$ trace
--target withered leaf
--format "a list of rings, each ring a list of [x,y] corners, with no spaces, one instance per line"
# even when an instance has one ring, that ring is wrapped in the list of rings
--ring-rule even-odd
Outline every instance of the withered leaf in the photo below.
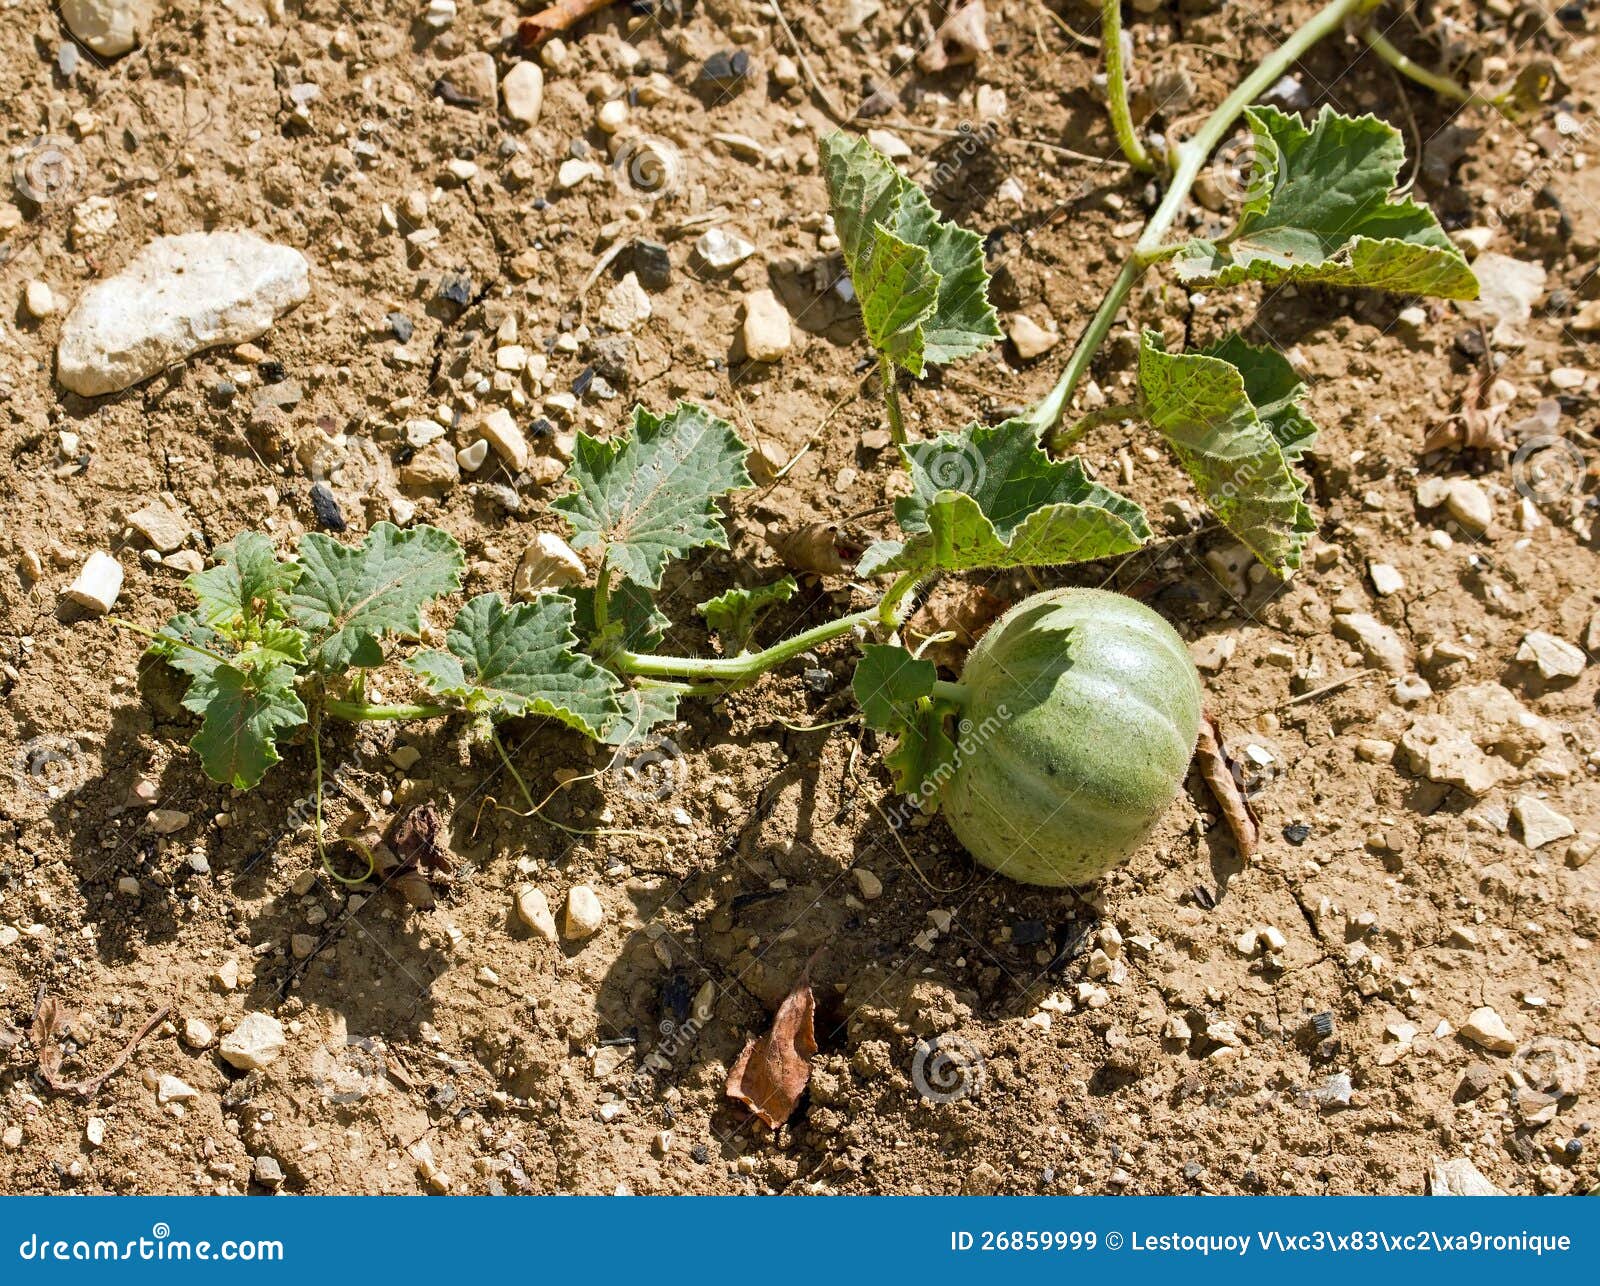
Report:
[[[85,1098],[92,1097],[128,1060],[137,1046],[168,1017],[171,1007],[163,1007],[136,1032],[102,1071],[79,1081],[63,1076],[60,1071],[64,1055],[60,1044],[77,1022],[78,1014],[50,997],[42,997],[37,1007],[29,1037],[36,1054],[40,1078],[54,1091],[75,1093]]]
[[[852,565],[864,548],[847,537],[837,522],[818,522],[767,528],[765,537],[768,544],[790,570],[821,575],[843,575],[848,564]]]
[[[803,979],[783,1000],[767,1035],[749,1041],[728,1075],[726,1090],[729,1097],[745,1105],[770,1128],[778,1128],[792,1115],[810,1080],[810,1060],[818,1051],[814,1027],[815,1001],[808,977]]]
[[[435,804],[431,800],[418,805],[405,814],[395,828],[392,839],[392,847],[402,864],[447,873],[453,869],[444,842],[445,824]]]
[[[1224,819],[1235,839],[1241,858],[1247,862],[1252,859],[1259,845],[1260,833],[1259,820],[1241,784],[1242,775],[1237,765],[1225,751],[1218,725],[1210,714],[1202,714],[1195,760],[1202,777],[1220,806]]]

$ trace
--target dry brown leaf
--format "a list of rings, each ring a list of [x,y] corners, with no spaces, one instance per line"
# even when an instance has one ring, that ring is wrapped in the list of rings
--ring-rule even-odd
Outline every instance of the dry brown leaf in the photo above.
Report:
[[[951,668],[958,668],[965,655],[1007,606],[1006,601],[982,586],[956,586],[949,588],[941,585],[906,623],[905,634],[912,644],[940,635],[950,636],[919,650],[919,655]]]
[[[1500,421],[1510,406],[1510,402],[1490,402],[1490,395],[1496,376],[1485,364],[1475,371],[1459,411],[1428,431],[1423,446],[1424,455],[1439,450],[1465,450],[1498,451],[1507,449],[1508,445],[1500,429]]]
[[[992,48],[986,29],[987,15],[984,0],[968,0],[952,10],[936,30],[917,58],[918,65],[924,72],[933,73],[951,67],[970,64]]]
[[[1197,767],[1221,809],[1223,817],[1235,839],[1241,858],[1248,862],[1259,848],[1260,823],[1241,785],[1241,775],[1235,763],[1225,751],[1219,728],[1212,716],[1203,713],[1196,752]]]
[[[768,1034],[749,1041],[728,1075],[726,1090],[728,1096],[745,1105],[770,1128],[778,1128],[792,1115],[810,1080],[810,1060],[818,1051],[814,1027],[815,1002],[808,976],[803,979],[782,1001]]]
[[[844,533],[839,523],[832,522],[817,522],[808,524],[768,527],[765,534],[767,543],[790,570],[821,575],[842,575],[846,572],[847,557],[852,564],[861,551]]]
[[[42,997],[35,1013],[30,1037],[38,1062],[38,1074],[50,1088],[58,1092],[72,1092],[86,1098],[95,1095],[111,1077],[124,1066],[137,1046],[168,1017],[171,1008],[163,1007],[125,1044],[104,1070],[95,1075],[78,1081],[62,1076],[60,1070],[64,1055],[59,1042],[66,1036],[77,1021],[77,1014],[51,997]]]

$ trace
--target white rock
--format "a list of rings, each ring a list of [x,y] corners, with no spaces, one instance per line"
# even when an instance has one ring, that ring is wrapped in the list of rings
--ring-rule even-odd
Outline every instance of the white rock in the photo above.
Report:
[[[1014,313],[1007,319],[1006,330],[1020,359],[1029,360],[1051,350],[1060,340],[1061,336],[1055,328],[1041,325],[1025,313]]]
[[[756,246],[734,233],[729,233],[719,228],[712,228],[705,232],[695,243],[695,250],[705,264],[714,269],[726,269],[734,267],[743,262],[755,253]]]
[[[1461,1029],[1462,1036],[1490,1052],[1512,1052],[1516,1047],[1516,1040],[1504,1021],[1492,1007],[1485,1006],[1473,1011]]]
[[[518,917],[526,926],[549,941],[556,941],[557,929],[554,917],[545,894],[539,888],[529,885],[521,888],[517,894],[515,904]]]
[[[1437,1197],[1460,1197],[1503,1196],[1503,1192],[1493,1184],[1465,1157],[1446,1160],[1435,1158],[1431,1160],[1428,1175],[1429,1195]]]
[[[86,1123],[85,1130],[85,1140],[91,1147],[98,1147],[103,1144],[106,1132],[106,1123],[104,1119],[99,1117],[90,1117]]]
[[[157,1085],[157,1098],[160,1103],[182,1102],[192,1100],[199,1096],[199,1091],[176,1076],[169,1074],[164,1074],[159,1077]]]
[[[1571,837],[1577,833],[1576,827],[1568,818],[1554,810],[1536,797],[1524,795],[1518,798],[1513,805],[1512,813],[1522,830],[1524,844],[1531,850],[1537,850],[1554,841]]]
[[[883,885],[880,879],[871,871],[863,867],[854,867],[851,872],[862,898],[867,901],[872,901],[882,895]]]
[[[1223,669],[1236,652],[1238,644],[1237,638],[1230,635],[1212,635],[1189,642],[1189,649],[1191,657],[1196,667],[1207,672],[1215,673]]]
[[[530,126],[537,123],[541,112],[544,87],[544,73],[536,63],[524,61],[514,65],[501,82],[501,93],[507,116],[522,124]]]
[[[57,302],[53,293],[47,283],[38,280],[28,282],[24,291],[24,305],[28,313],[36,319],[42,320],[54,314],[57,310]]]
[[[172,834],[186,827],[191,819],[189,814],[180,810],[159,808],[153,810],[147,815],[146,822],[152,832],[163,835]]]
[[[1404,587],[1404,581],[1400,573],[1390,564],[1378,562],[1371,562],[1368,569],[1375,591],[1381,596],[1388,596],[1398,592]]]
[[[148,26],[151,5],[149,0],[63,0],[60,7],[63,20],[74,35],[89,49],[102,56],[113,57],[127,52],[137,45]]]
[[[1334,632],[1339,638],[1355,643],[1369,664],[1377,666],[1391,673],[1402,674],[1409,669],[1409,651],[1397,632],[1371,615],[1363,613],[1350,613],[1335,617]]]
[[[1510,346],[1520,346],[1519,327],[1531,319],[1532,309],[1544,293],[1547,277],[1546,269],[1539,263],[1523,261],[1495,252],[1486,252],[1477,256],[1473,266],[1480,285],[1480,299],[1462,306],[1462,312],[1468,317],[1493,323],[1493,337],[1496,342]]]
[[[634,330],[650,317],[653,311],[649,296],[642,288],[635,273],[629,271],[608,293],[606,299],[596,317],[600,324],[612,330],[625,333]]]
[[[58,378],[64,387],[83,396],[96,396],[128,388],[199,351],[220,345],[241,343],[262,336],[279,314],[306,299],[310,293],[309,266],[300,252],[239,230],[158,238],[145,247],[122,272],[87,289],[64,322],[58,348]]]
[[[596,125],[605,134],[616,134],[625,124],[628,113],[627,102],[621,99],[613,99],[602,104],[596,111]]]
[[[179,515],[175,513],[164,503],[154,502],[129,515],[127,524],[144,537],[152,547],[162,553],[172,552],[182,545],[188,534],[187,526]]]
[[[1519,662],[1535,664],[1544,680],[1578,677],[1584,668],[1587,659],[1582,649],[1544,631],[1531,631],[1524,636],[1516,656]]]
[[[222,1058],[236,1069],[247,1071],[265,1066],[276,1060],[283,1051],[285,1043],[284,1029],[277,1019],[265,1013],[255,1012],[246,1015],[234,1030],[223,1037],[219,1049]]]
[[[219,990],[226,993],[236,990],[239,984],[239,966],[237,960],[230,957],[222,962],[210,975],[211,982]]]
[[[66,591],[67,597],[92,612],[103,614],[110,611],[120,592],[123,580],[123,571],[117,560],[106,552],[96,551],[90,557]]]
[[[581,558],[563,538],[551,533],[539,533],[525,549],[513,579],[513,598],[532,599],[545,590],[580,584],[586,579],[587,570]]]
[[[1448,512],[1467,532],[1474,534],[1481,534],[1487,531],[1493,522],[1493,506],[1487,494],[1479,484],[1469,479],[1455,479],[1450,482],[1445,502]]]
[[[201,1050],[208,1048],[216,1037],[210,1025],[195,1017],[189,1017],[184,1021],[183,1042],[192,1049]]]
[[[592,178],[598,177],[604,172],[598,164],[590,160],[575,158],[569,158],[561,163],[557,176],[557,185],[564,190],[569,190]]]
[[[511,413],[504,408],[497,408],[484,417],[480,425],[480,431],[497,454],[512,472],[522,472],[528,465],[529,449],[525,438]]]
[[[468,446],[457,451],[456,456],[458,465],[463,472],[475,473],[482,467],[488,457],[489,443],[480,437]]]
[[[604,908],[594,891],[584,883],[573,886],[569,891],[564,915],[563,932],[566,937],[574,939],[587,938],[599,930],[605,919]]]
[[[742,337],[746,356],[752,361],[775,362],[788,352],[792,343],[791,324],[788,312],[769,288],[746,292],[743,302],[745,315],[742,327]]]
[[[441,30],[449,27],[455,22],[458,10],[455,0],[429,0],[422,16],[423,23],[436,30]]]
[[[905,160],[913,155],[911,147],[890,131],[882,129],[869,129],[866,134],[867,141],[884,156],[891,160]]]

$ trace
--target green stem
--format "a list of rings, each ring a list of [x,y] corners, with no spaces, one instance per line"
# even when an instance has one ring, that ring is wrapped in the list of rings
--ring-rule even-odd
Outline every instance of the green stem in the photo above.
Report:
[[[609,615],[609,590],[610,570],[608,557],[603,553],[597,573],[593,602],[594,634],[597,639],[603,635],[608,623]]]
[[[1360,30],[1361,37],[1373,52],[1402,75],[1423,86],[1439,96],[1465,104],[1481,103],[1491,105],[1489,101],[1450,77],[1424,68],[1401,51],[1382,33],[1369,26]]]
[[[949,702],[959,707],[965,707],[968,699],[968,690],[964,684],[940,680],[936,680],[933,687],[932,696],[936,699]]]
[[[350,721],[358,722],[371,721],[406,721],[423,720],[447,716],[455,711],[447,707],[415,704],[376,704],[347,701],[329,698],[322,703],[322,707],[327,714]]]
[[[666,656],[620,651],[609,659],[618,670],[638,676],[718,681],[732,688],[753,681],[765,672],[817,646],[848,633],[858,626],[879,625],[891,630],[899,625],[899,605],[918,583],[919,577],[914,571],[901,574],[876,605],[809,629],[760,651],[729,658],[705,658]]]
[[[1200,170],[1249,105],[1282,77],[1310,48],[1351,20],[1375,9],[1380,0],[1331,0],[1272,53],[1212,112],[1192,138],[1170,148],[1169,157],[1174,163],[1173,174],[1162,201],[1147,223],[1133,251],[1082,336],[1056,385],[1029,416],[1042,435],[1051,432],[1058,423],[1122,306],[1148,266],[1172,252],[1162,244],[1186,202]]]
[[[1089,411],[1072,424],[1063,426],[1052,435],[1049,445],[1052,451],[1059,454],[1078,441],[1091,430],[1101,425],[1140,418],[1142,412],[1136,404],[1117,404]]]
[[[892,439],[898,445],[903,445],[907,440],[905,425],[897,384],[896,373],[892,359],[885,353],[879,353],[880,373]]]
[[[1109,113],[1118,144],[1129,163],[1139,171],[1154,173],[1156,165],[1136,132],[1129,104],[1127,79],[1122,43],[1121,0],[1104,0],[1102,7],[1102,35],[1101,42],[1105,60]]]

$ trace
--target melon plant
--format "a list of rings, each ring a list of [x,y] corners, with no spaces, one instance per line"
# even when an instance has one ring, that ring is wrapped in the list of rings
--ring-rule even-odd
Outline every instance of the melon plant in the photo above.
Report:
[[[1478,288],[1469,268],[1426,208],[1394,194],[1404,147],[1388,124],[1324,111],[1311,123],[1250,103],[1318,38],[1371,15],[1373,0],[1333,0],[1248,76],[1193,136],[1145,160],[1168,168],[1166,192],[1049,395],[1023,415],[909,441],[894,380],[976,352],[998,335],[978,238],[935,215],[927,198],[866,143],[833,135],[822,148],[836,222],[911,487],[893,505],[897,530],[870,546],[854,570],[864,606],[760,647],[761,618],[793,593],[792,581],[730,591],[700,605],[722,655],[673,655],[660,650],[669,624],[656,600],[669,564],[704,548],[727,548],[722,500],[749,483],[746,446],[728,423],[690,402],[659,415],[639,406],[628,430],[601,438],[580,434],[557,510],[594,572],[588,584],[512,603],[493,592],[469,598],[445,631],[442,647],[416,648],[425,608],[460,589],[463,552],[443,530],[377,524],[358,547],[307,534],[291,553],[250,532],[218,550],[218,563],[187,581],[197,604],[152,633],[152,649],[188,679],[184,705],[202,719],[191,746],[214,780],[247,790],[279,759],[278,743],[305,735],[317,783],[316,841],[322,849],[320,728],[324,720],[462,720],[471,740],[492,747],[536,814],[533,796],[498,732],[507,720],[551,718],[626,755],[689,699],[720,697],[847,635],[861,646],[853,683],[863,722],[889,739],[884,760],[897,787],[926,809],[939,809],[977,861],[1016,880],[1055,886],[1087,883],[1136,853],[1181,786],[1200,719],[1201,687],[1179,638],[1151,609],[1117,595],[1073,589],[1043,591],[1015,606],[979,643],[954,679],[901,643],[900,622],[932,579],[1015,568],[1053,568],[1134,553],[1153,537],[1141,507],[1098,482],[1071,447],[1097,423],[1130,418],[1150,426],[1227,528],[1274,572],[1290,575],[1315,524],[1297,465],[1317,430],[1300,405],[1304,386],[1283,355],[1230,334],[1205,347],[1174,353],[1153,330],[1142,335],[1132,401],[1062,423],[1078,384],[1142,273],[1168,263],[1183,286],[1297,282],[1468,299]],[[1201,166],[1243,114],[1256,144],[1247,197],[1231,231],[1208,238],[1168,239]],[[398,704],[368,700],[367,675],[397,662],[416,699]]]

